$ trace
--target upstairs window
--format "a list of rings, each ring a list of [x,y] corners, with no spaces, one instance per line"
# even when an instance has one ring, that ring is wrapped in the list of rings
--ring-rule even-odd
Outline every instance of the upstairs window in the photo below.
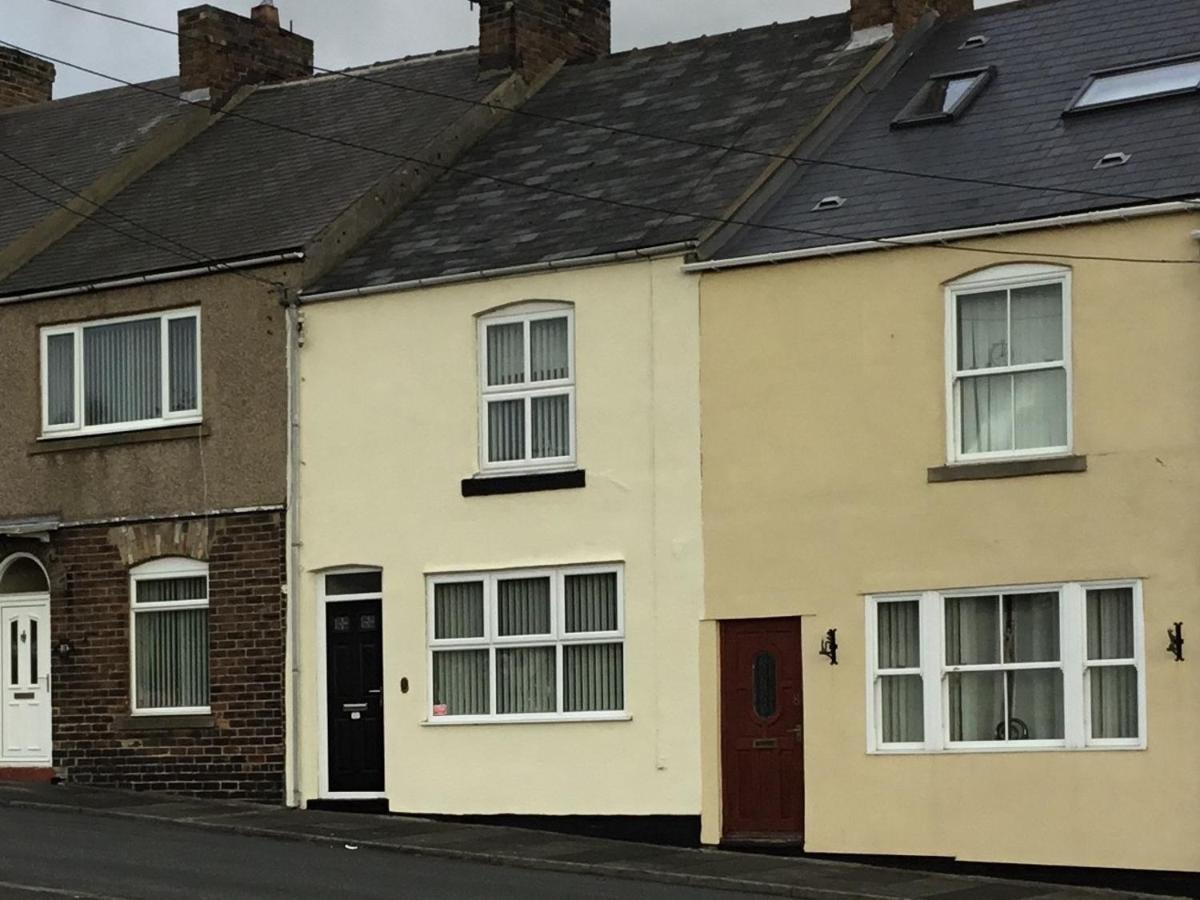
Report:
[[[49,437],[131,430],[200,421],[201,410],[199,310],[191,309],[153,315],[49,327],[41,330],[43,435]]]
[[[481,469],[488,472],[530,472],[570,467],[575,461],[575,393],[572,309],[558,304],[530,304],[517,311],[483,317],[479,320],[481,387],[480,415]]]
[[[1102,71],[1091,75],[1069,108],[1068,112],[1107,107],[1185,93],[1200,91],[1200,55],[1159,61],[1136,66]]]
[[[1071,426],[1069,312],[1069,271],[1055,266],[1003,266],[981,272],[952,284],[948,291],[949,345],[947,349],[948,448],[950,461],[967,462],[1060,455],[1071,451]]]
[[[892,122],[894,128],[940,122],[951,121],[961,116],[986,86],[994,74],[994,69],[986,68],[963,72],[934,75],[922,87],[916,95]]]

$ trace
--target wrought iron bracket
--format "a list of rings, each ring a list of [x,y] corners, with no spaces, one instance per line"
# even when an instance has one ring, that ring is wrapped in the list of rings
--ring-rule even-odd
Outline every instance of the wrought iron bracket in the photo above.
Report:
[[[836,637],[836,628],[832,628],[827,630],[824,637],[821,642],[819,654],[829,658],[831,665],[838,665],[838,645]]]
[[[1182,633],[1182,622],[1175,622],[1173,628],[1167,630],[1169,641],[1167,648],[1167,652],[1172,654],[1176,662],[1184,661],[1183,650],[1184,639]]]

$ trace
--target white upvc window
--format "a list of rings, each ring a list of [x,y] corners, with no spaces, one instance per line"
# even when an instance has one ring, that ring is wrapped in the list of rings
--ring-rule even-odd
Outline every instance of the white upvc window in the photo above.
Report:
[[[1072,424],[1070,312],[1071,304],[1071,272],[1064,267],[1022,264],[993,267],[950,283],[946,292],[946,370],[948,459],[952,462],[975,462],[1063,455],[1072,451]]]
[[[591,565],[571,567],[430,576],[428,580],[429,722],[433,724],[546,721],[625,718],[625,686],[623,567],[619,565]]]
[[[480,465],[483,472],[532,472],[570,468],[575,464],[575,414],[574,310],[564,304],[544,302],[523,305],[479,318],[480,424]]]
[[[1146,733],[1141,584],[1137,580],[955,590],[872,596],[867,598],[869,748],[870,752],[1007,751],[1043,749],[1144,748]]]
[[[206,563],[185,558],[163,558],[131,569],[131,702],[133,715],[169,715],[204,714],[210,712],[208,567]]]
[[[42,429],[44,438],[135,430],[201,421],[200,312],[194,308],[162,313],[44,327],[41,333]]]

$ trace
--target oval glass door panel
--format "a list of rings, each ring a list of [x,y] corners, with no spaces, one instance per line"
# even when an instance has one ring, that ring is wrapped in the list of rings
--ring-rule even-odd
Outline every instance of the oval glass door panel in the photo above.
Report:
[[[753,686],[753,703],[755,714],[762,719],[769,719],[777,713],[777,669],[774,655],[767,652],[760,652],[754,658],[752,666]]]

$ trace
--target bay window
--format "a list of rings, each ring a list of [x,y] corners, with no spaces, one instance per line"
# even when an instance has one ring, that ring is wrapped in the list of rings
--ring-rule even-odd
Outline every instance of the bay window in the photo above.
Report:
[[[131,633],[132,707],[134,714],[192,714],[209,712],[209,623],[208,568],[205,563],[189,559],[159,559],[131,570]]]
[[[1097,584],[1066,583],[1048,586],[932,592],[868,598],[870,746],[875,751],[992,750],[1145,746],[1140,582]]]
[[[1070,348],[1070,273],[1066,268],[1047,266],[1017,265],[996,267],[959,280],[948,288],[947,398],[949,459],[964,462],[1057,455],[1068,453],[1071,447]]]
[[[428,606],[430,665],[430,721],[438,724],[479,721],[529,721],[588,718],[621,718],[624,710],[623,574],[620,566],[585,566],[581,567],[435,576],[428,580]]]
[[[49,437],[122,431],[201,421],[199,310],[189,309],[149,315],[42,328],[42,405],[43,435]]]
[[[561,304],[535,303],[479,319],[481,393],[480,408],[480,464],[483,471],[531,471],[569,467],[575,459],[575,402],[572,309]]]

